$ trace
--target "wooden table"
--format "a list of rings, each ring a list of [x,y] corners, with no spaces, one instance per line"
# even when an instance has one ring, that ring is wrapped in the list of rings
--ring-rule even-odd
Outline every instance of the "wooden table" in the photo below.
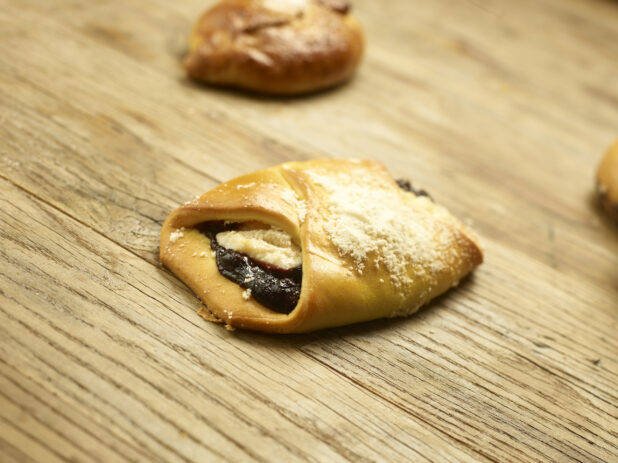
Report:
[[[618,462],[618,229],[603,218],[594,201],[593,173],[600,156],[618,134],[618,3],[605,0],[525,0],[355,1],[355,11],[367,31],[368,49],[360,72],[349,85],[308,98],[275,100],[198,86],[185,80],[180,64],[189,24],[210,2],[149,0],[0,0],[0,257],[0,462],[113,461],[178,462],[234,461],[323,462],[411,461],[458,462],[557,461]],[[382,160],[396,177],[409,177],[478,231],[485,245],[486,261],[466,282],[409,319],[386,320],[301,336],[270,336],[224,329],[197,317],[198,299],[158,262],[160,224],[173,208],[231,177],[288,160],[302,160],[321,156],[364,157]]]

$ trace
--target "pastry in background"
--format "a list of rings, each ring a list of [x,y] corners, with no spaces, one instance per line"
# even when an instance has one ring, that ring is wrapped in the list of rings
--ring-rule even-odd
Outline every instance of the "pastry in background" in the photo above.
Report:
[[[597,189],[602,205],[609,216],[618,222],[618,138],[608,150],[602,160],[598,168],[596,181],[597,183]]]
[[[188,77],[211,84],[236,87],[267,94],[286,95],[306,93],[330,87],[345,81],[353,74],[361,59],[364,45],[362,29],[349,12],[350,6],[346,0],[222,0],[204,13],[193,27],[185,67]]]
[[[299,333],[386,317],[406,316],[450,288],[482,262],[482,251],[474,234],[423,191],[414,189],[407,181],[396,182],[381,164],[373,161],[324,159],[305,162],[290,162],[228,181],[172,212],[164,223],[161,234],[161,261],[202,299],[205,307],[199,314],[210,320],[223,322],[229,327],[281,333]]]

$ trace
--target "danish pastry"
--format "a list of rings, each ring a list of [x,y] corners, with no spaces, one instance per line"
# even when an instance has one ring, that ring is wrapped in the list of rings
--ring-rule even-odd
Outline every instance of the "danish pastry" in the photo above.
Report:
[[[603,206],[609,216],[618,222],[618,138],[612,146],[608,149],[599,166],[597,173],[597,190]]]
[[[422,191],[415,190],[409,182],[393,180],[382,164],[373,161],[326,159],[287,163],[228,181],[172,212],[163,225],[161,236],[161,261],[202,299],[205,307],[200,313],[207,319],[221,321],[230,327],[282,333],[298,333],[380,318],[409,315],[433,298],[446,291],[482,262],[483,256],[478,240],[464,225]]]
[[[194,26],[189,43],[189,53],[185,61],[185,68],[189,77],[211,84],[237,87],[269,94],[297,94],[309,92],[332,86],[348,79],[359,64],[363,51],[363,33],[358,23],[349,13],[349,4],[344,0],[222,0],[204,13]]]

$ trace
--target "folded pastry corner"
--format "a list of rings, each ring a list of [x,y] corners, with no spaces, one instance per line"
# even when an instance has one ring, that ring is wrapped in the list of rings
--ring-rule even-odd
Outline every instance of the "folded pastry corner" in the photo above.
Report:
[[[161,236],[161,261],[199,296],[207,308],[200,313],[210,320],[221,321],[230,327],[282,333],[299,333],[385,317],[409,315],[433,298],[446,291],[482,262],[483,256],[477,237],[445,209],[432,201],[425,192],[413,190],[407,182],[395,182],[382,164],[373,161],[325,159],[287,163],[230,180],[172,212],[163,225]]]

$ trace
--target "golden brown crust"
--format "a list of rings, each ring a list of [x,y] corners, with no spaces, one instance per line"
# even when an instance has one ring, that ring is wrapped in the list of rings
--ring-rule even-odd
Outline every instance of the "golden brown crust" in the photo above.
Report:
[[[383,166],[378,162],[351,160],[317,160],[308,162],[288,163],[231,180],[173,211],[163,225],[161,236],[161,260],[200,297],[210,312],[228,326],[269,332],[292,333],[305,332],[384,317],[408,315],[433,298],[447,290],[483,261],[482,251],[474,235],[443,208],[426,199],[401,190]],[[302,248],[303,274],[301,294],[296,308],[288,315],[274,312],[244,294],[242,287],[220,275],[207,237],[194,228],[197,224],[214,220],[257,221],[284,229]]]
[[[185,61],[186,73],[192,78],[213,84],[237,87],[270,94],[298,94],[323,89],[344,81],[351,76],[359,63],[363,52],[364,42],[362,30],[354,18],[348,12],[349,4],[342,0],[223,0],[204,13],[194,26],[190,41],[190,51]]]
[[[603,206],[606,211],[614,220],[618,221],[618,138],[612,146],[608,149],[599,166],[597,173],[597,190]]]

